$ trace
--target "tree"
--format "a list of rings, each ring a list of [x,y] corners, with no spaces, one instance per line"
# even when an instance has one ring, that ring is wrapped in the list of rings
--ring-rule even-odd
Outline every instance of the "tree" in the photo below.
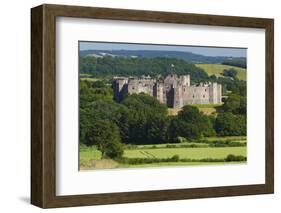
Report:
[[[229,112],[225,112],[227,113],[222,113],[218,114],[218,115],[215,122],[215,129],[218,135],[221,136],[231,136],[246,135],[246,117],[242,115],[235,115]]]
[[[247,66],[246,58],[240,58],[236,59],[232,59],[226,60],[223,62],[222,63],[222,64],[227,65],[235,66],[243,68],[246,68]]]
[[[176,117],[172,119],[169,128],[169,133],[171,142],[179,142],[178,139],[178,137],[183,137],[189,139],[196,139],[200,138],[201,134],[200,135],[201,131],[200,131],[195,124],[184,121],[184,120],[177,117]]]
[[[222,108],[224,112],[230,112],[236,114],[241,114],[246,115],[247,107],[247,101],[245,96],[241,96],[236,94],[230,94],[228,98],[224,101],[224,103],[221,108]]]
[[[120,136],[119,129],[116,124],[111,122],[107,120],[96,120],[93,124],[92,128],[87,132],[86,137],[86,145],[91,146],[95,145],[99,151],[101,151],[102,155],[102,159],[107,157],[112,158],[119,158],[122,156],[123,152],[123,145],[122,145]]]
[[[222,106],[223,111],[226,112],[232,112],[232,113],[237,111],[237,110],[240,106],[240,96],[236,94],[230,94],[228,98],[227,98]]]
[[[230,69],[224,69],[222,75],[226,77],[230,77],[234,79],[237,79],[237,74],[238,74],[237,70],[236,70],[232,68]]]
[[[160,103],[157,99],[146,94],[140,93],[142,94],[136,94],[130,95],[121,102],[122,105],[127,107],[127,111],[121,116],[120,123],[120,130],[123,143],[136,144],[153,144],[164,143],[166,140],[166,136],[168,125],[169,120],[167,116],[167,107],[163,104]]]
[[[210,136],[215,135],[215,131],[214,131],[211,119],[207,116],[200,112],[198,108],[193,106],[187,105],[186,105],[181,110],[176,118],[172,119],[169,130],[171,140],[176,141],[178,136],[184,137],[188,139],[197,139],[203,136]]]

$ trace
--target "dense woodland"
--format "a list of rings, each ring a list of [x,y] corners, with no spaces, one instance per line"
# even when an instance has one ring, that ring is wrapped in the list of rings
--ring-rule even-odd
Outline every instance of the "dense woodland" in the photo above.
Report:
[[[231,59],[223,61],[222,64],[227,65],[235,66],[243,68],[247,68],[246,60],[243,58],[239,59]]]
[[[189,140],[199,140],[205,137],[212,136],[229,136],[246,135],[246,82],[237,80],[235,73],[226,71],[225,77],[208,76],[203,70],[196,67],[181,60],[170,58],[158,58],[150,59],[144,58],[140,59],[136,58],[112,57],[97,58],[91,57],[80,58],[80,67],[83,72],[94,73],[94,76],[106,80],[92,81],[80,80],[80,143],[89,146],[95,146],[101,151],[103,156],[114,158],[122,156],[124,144],[150,144],[173,143],[181,143],[180,137]],[[162,104],[155,98],[145,94],[136,94],[128,96],[120,104],[112,100],[113,95],[110,81],[106,76],[119,75],[125,76],[132,75],[148,75],[155,76],[159,74],[165,76],[169,71],[170,64],[175,64],[177,74],[190,74],[192,79],[196,82],[203,81],[216,81],[222,84],[224,89],[224,94],[228,94],[228,98],[224,100],[224,104],[216,108],[217,114],[208,116],[199,111],[198,108],[190,105],[184,106],[177,116],[168,116],[166,105]]]
[[[80,73],[91,73],[95,77],[125,76],[134,76],[149,75],[152,77],[159,77],[160,74],[163,77],[167,76],[170,72],[171,64],[174,64],[176,68],[173,73],[182,75],[185,74],[191,74],[193,82],[201,82],[208,81],[209,78],[206,72],[200,68],[197,67],[193,64],[188,63],[182,59],[158,57],[154,58],[141,58],[119,57],[113,57],[108,56],[99,58],[93,57],[80,57]]]

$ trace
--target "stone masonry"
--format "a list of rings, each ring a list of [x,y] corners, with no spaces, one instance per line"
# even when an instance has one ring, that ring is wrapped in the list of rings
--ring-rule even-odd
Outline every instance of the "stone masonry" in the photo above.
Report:
[[[211,83],[201,83],[198,85],[190,85],[190,75],[183,75],[179,76],[175,74],[169,74],[163,81],[154,79],[147,76],[142,76],[141,78],[115,77],[112,85],[114,94],[114,98],[116,101],[120,101],[128,94],[135,94],[144,93],[154,97],[162,103],[166,104],[170,108],[180,108],[185,105],[190,104],[218,104],[222,103],[222,89],[221,85],[215,82]]]

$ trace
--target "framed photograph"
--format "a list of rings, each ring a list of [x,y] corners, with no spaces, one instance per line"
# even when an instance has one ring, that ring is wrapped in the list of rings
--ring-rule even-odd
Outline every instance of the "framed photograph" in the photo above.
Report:
[[[31,204],[44,208],[169,200],[274,193],[274,19],[192,14],[58,5],[42,5],[31,9],[31,96],[32,127],[31,138]]]

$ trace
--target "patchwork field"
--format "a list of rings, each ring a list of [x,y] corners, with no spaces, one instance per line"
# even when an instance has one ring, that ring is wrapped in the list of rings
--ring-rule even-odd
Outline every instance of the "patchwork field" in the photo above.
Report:
[[[237,76],[239,80],[243,80],[246,81],[246,69],[238,67],[228,65],[216,64],[196,64],[196,66],[203,69],[207,72],[209,76],[214,75],[218,77],[224,77],[220,74],[222,73],[224,69],[230,69],[232,68],[238,71]]]
[[[242,156],[245,157],[247,156],[247,150],[246,146],[230,147],[210,147],[210,143],[228,140],[235,142],[246,143],[246,137],[240,136],[235,136],[233,137],[224,137],[220,138],[216,137],[205,139],[206,143],[202,142],[186,142],[175,144],[139,145],[127,146],[122,157],[127,160],[134,159],[149,160],[153,161],[159,159],[170,159],[176,156],[180,159],[192,159],[192,161],[188,161],[184,162],[180,161],[174,162],[161,162],[139,163],[132,164],[119,162],[111,159],[101,159],[101,152],[93,148],[84,148],[80,150],[80,170],[96,169],[123,168],[128,168],[132,167],[136,168],[143,167],[172,166],[204,165],[216,164],[237,163],[242,163],[246,161],[224,162],[220,160],[227,158],[228,155]],[[212,162],[212,160],[209,162],[204,160],[205,159],[220,159],[216,162]],[[184,147],[191,144],[196,145],[196,147]],[[203,159],[204,162],[199,161]]]

